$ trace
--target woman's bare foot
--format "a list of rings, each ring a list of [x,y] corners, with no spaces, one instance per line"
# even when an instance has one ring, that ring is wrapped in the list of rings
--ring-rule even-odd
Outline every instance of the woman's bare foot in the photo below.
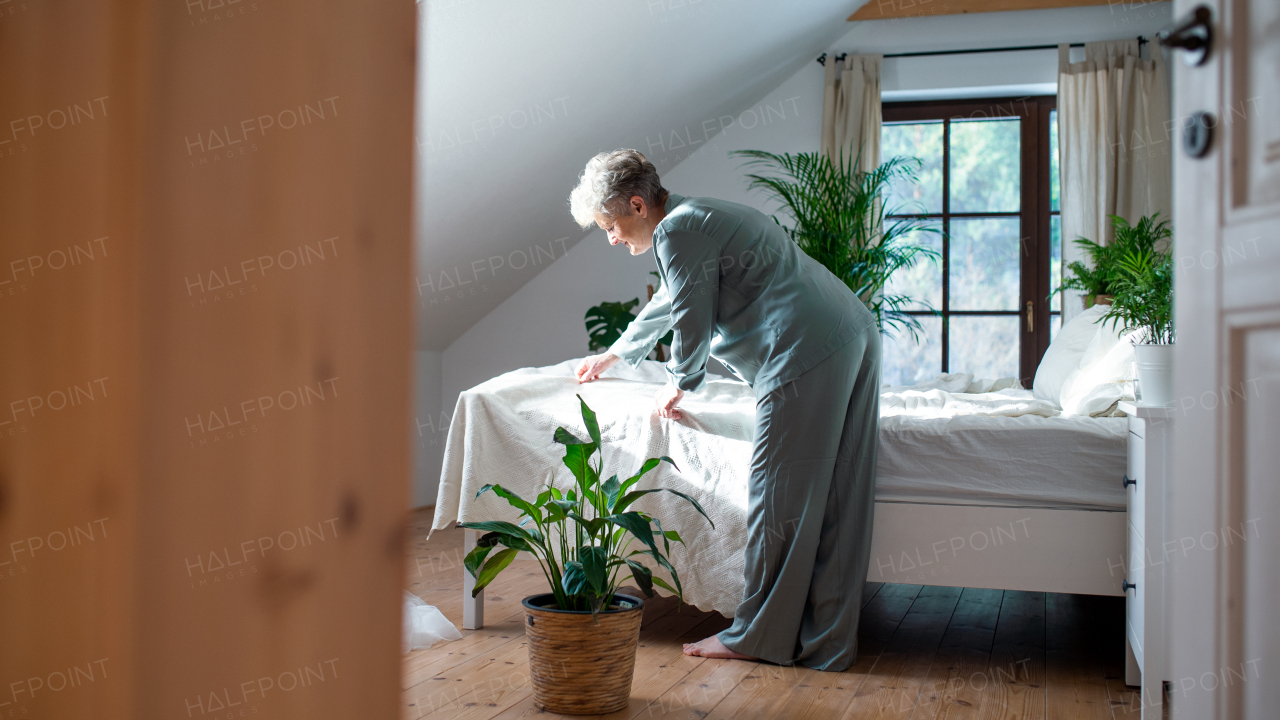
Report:
[[[756,660],[759,659],[728,649],[720,640],[716,634],[698,642],[683,645],[683,654],[708,658],[725,659]]]

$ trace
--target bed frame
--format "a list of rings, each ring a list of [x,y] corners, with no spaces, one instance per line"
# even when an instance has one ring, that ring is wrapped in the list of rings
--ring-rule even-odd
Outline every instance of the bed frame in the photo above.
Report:
[[[942,586],[1122,596],[1121,584],[1125,573],[1127,512],[1034,508],[1021,508],[877,502],[868,581]],[[470,596],[475,580],[463,569],[463,628],[480,629],[484,624],[484,595]],[[476,546],[480,532],[466,529],[464,554]]]

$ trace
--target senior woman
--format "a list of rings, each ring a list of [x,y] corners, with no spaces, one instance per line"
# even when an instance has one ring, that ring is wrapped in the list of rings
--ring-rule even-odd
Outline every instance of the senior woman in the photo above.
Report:
[[[873,521],[881,347],[878,328],[871,313],[841,280],[807,255],[771,219],[750,207],[709,198],[682,197],[663,189],[655,168],[638,150],[617,150],[591,158],[570,198],[571,214],[582,227],[598,224],[613,245],[624,244],[633,256],[653,249],[662,287],[606,353],[586,358],[576,372],[579,382],[590,382],[621,359],[635,367],[669,330],[674,330],[668,383],[655,396],[659,416],[679,420],[682,397],[703,387],[710,355],[752,386],[757,401],[755,437],[750,477],[744,593],[730,629],[685,647],[685,654],[716,658],[755,659],[840,672],[854,663],[861,596],[867,574]]]

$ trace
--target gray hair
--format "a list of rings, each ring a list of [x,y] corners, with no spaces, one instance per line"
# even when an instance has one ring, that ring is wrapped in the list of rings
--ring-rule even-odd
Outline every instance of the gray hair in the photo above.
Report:
[[[667,200],[668,192],[662,186],[655,166],[638,151],[633,149],[621,149],[610,152],[599,153],[589,160],[569,198],[570,211],[575,221],[584,228],[593,224],[598,214],[612,219],[633,196],[640,196],[649,207],[656,207]]]

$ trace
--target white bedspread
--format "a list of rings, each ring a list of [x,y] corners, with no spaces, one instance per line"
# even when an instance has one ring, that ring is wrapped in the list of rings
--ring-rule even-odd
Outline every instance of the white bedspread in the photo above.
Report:
[[[652,397],[667,377],[660,362],[645,361],[637,370],[620,363],[598,381],[580,386],[571,375],[578,359],[553,366],[521,369],[495,378],[461,394],[449,432],[433,528],[451,527],[456,521],[514,520],[517,512],[491,493],[476,500],[475,493],[485,483],[497,483],[530,498],[550,480],[564,488],[572,477],[561,462],[563,448],[551,440],[557,425],[583,434],[575,393],[580,394],[598,415],[605,451],[605,474],[632,474],[645,458],[667,455],[676,461],[679,472],[664,464],[641,483],[641,487],[671,487],[695,496],[715,522],[715,530],[682,500],[665,492],[647,495],[636,506],[662,519],[664,527],[678,530],[695,553],[673,546],[672,559],[680,573],[688,603],[731,616],[740,600],[747,497],[746,486],[753,444],[755,398],[746,383],[712,378],[701,392],[687,395],[680,405],[686,417],[679,422],[659,419],[652,410]],[[921,386],[883,390],[877,487],[877,501],[1114,509],[1125,505],[1119,480],[1125,461],[1124,418],[1059,418],[1056,407],[1006,383],[976,382],[968,375],[950,375]]]

